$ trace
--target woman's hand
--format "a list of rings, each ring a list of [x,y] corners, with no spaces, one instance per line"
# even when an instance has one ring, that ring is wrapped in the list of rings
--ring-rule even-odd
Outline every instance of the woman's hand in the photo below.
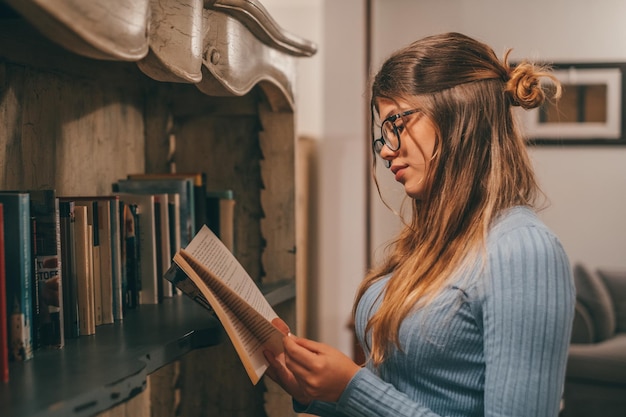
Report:
[[[291,371],[286,367],[285,360],[285,354],[283,353],[275,357],[270,351],[265,351],[264,354],[270,365],[266,372],[267,375],[278,384],[299,403],[303,405],[308,405],[312,400],[304,391]]]
[[[267,374],[278,383],[301,404],[308,404],[312,399],[333,402],[337,401],[354,375],[359,371],[360,367],[340,351],[324,344],[307,339],[297,337],[289,333],[283,340],[285,353],[275,357],[269,352],[265,354],[271,366]],[[273,323],[282,331],[289,328]]]
[[[338,401],[341,395],[352,378],[362,368],[338,350],[327,345],[310,340],[290,335],[284,339],[285,361],[287,367],[295,377],[306,396],[318,400],[332,402]]]
[[[277,383],[290,395],[298,402],[305,406],[313,400],[306,395],[293,374],[291,372],[286,366],[285,361],[285,354],[282,353],[275,357],[271,351],[265,351],[264,355],[269,363],[270,367],[267,369],[266,374]],[[281,318],[275,318],[272,322],[273,325],[285,335],[286,339],[290,333],[290,329]]]

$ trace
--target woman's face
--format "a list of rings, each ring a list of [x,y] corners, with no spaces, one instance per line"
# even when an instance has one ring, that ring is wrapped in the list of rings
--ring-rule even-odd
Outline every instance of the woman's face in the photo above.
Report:
[[[425,188],[426,174],[434,154],[436,142],[436,129],[431,120],[423,113],[418,111],[409,115],[397,118],[394,122],[396,129],[400,136],[400,148],[393,152],[389,147],[383,146],[380,152],[380,156],[391,164],[390,169],[397,181],[404,185],[405,191],[408,196],[415,199],[421,199]],[[400,113],[417,108],[404,100],[392,100],[381,98],[377,100],[381,121]]]

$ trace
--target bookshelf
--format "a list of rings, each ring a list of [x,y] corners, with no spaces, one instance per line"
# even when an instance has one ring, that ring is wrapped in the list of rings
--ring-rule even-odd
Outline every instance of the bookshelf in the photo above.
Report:
[[[171,22],[157,12],[145,16],[153,22],[146,26],[145,51],[133,56],[122,53],[128,42],[108,48],[76,40],[85,28],[107,35],[107,22],[72,22],[60,32],[59,21],[48,17],[86,4],[75,0],[44,2],[33,0],[0,0],[0,189],[56,188],[58,195],[109,195],[112,183],[133,173],[206,172],[208,190],[232,190],[236,201],[235,254],[287,323],[295,324],[296,277],[301,254],[296,253],[295,158],[293,83],[295,60],[315,53],[314,44],[283,34],[256,1],[246,2],[229,1],[193,2]],[[116,324],[97,327],[96,335],[67,340],[64,350],[36,351],[34,360],[11,364],[9,385],[0,386],[0,415],[23,416],[92,416],[185,415],[274,416],[290,414],[290,401],[266,403],[264,382],[252,387],[219,323],[182,296],[157,305],[143,305]],[[187,53],[162,53],[158,46],[164,35],[153,28],[190,28],[186,37],[200,36]],[[124,6],[149,8],[149,2],[128,2]],[[111,2],[90,2],[98,8]],[[162,2],[174,8],[178,2]]]
[[[142,305],[137,313],[128,316],[123,322],[98,328],[97,335],[68,340],[66,346],[60,350],[37,351],[35,358],[22,364],[12,364],[10,385],[0,386],[0,403],[3,414],[14,417],[41,416],[53,417],[90,416],[128,400],[145,390],[148,376],[164,366],[182,357],[193,350],[217,345],[226,341],[218,322],[203,309],[184,297],[176,297],[165,301],[160,305]],[[265,293],[271,304],[277,305],[293,297],[294,284],[285,282],[269,286]]]

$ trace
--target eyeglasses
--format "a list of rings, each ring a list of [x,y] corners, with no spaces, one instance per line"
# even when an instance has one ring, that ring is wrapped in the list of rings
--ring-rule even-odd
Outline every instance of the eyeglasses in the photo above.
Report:
[[[412,109],[390,116],[383,120],[381,127],[381,137],[374,140],[372,145],[375,153],[380,156],[383,146],[387,146],[392,151],[397,151],[401,145],[400,135],[404,129],[404,123],[397,125],[395,121],[401,120],[405,117],[421,111],[420,109]]]

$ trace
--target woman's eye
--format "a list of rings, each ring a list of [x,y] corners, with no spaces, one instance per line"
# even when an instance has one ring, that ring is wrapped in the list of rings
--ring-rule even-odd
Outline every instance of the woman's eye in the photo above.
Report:
[[[402,123],[397,123],[395,126],[398,133],[402,133],[404,129],[404,124]]]

